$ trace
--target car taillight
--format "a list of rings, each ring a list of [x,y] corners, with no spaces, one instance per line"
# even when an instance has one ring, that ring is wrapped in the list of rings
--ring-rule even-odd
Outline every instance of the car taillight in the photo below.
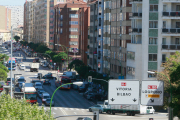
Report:
[[[44,82],[45,82],[45,81],[44,80]]]

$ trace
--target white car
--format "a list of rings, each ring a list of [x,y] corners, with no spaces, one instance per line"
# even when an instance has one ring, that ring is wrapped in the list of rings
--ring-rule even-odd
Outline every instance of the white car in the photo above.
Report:
[[[21,64],[20,66],[20,70],[25,70],[26,66],[25,68],[25,65]]]

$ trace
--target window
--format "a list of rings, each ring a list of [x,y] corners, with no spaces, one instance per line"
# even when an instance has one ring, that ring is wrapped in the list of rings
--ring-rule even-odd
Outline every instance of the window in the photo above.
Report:
[[[180,5],[176,5],[176,11],[180,11]]]
[[[116,34],[116,30],[117,28],[113,26],[111,26],[111,34]]]
[[[158,5],[150,5],[150,11],[158,11]]]
[[[166,60],[166,54],[162,54],[162,62],[165,62]]]
[[[61,20],[60,24],[61,28],[63,26],[63,22]]]
[[[78,35],[69,35],[69,38],[78,38]]]
[[[78,14],[70,14],[69,17],[72,18],[78,18]]]
[[[63,20],[63,15],[62,16],[61,14],[60,19]]]
[[[167,5],[163,5],[163,12],[164,12],[168,11],[165,9],[167,9]]]
[[[149,21],[149,28],[158,28],[158,21]]]
[[[166,28],[166,21],[163,21],[163,28]]]
[[[127,54],[127,59],[135,60],[135,52],[132,52],[128,51]]]
[[[157,54],[149,54],[149,61],[157,61]]]
[[[162,38],[162,44],[165,45],[166,45],[166,38]]]
[[[156,74],[154,74],[148,73],[148,78],[155,78],[156,76]]]
[[[60,33],[62,34],[63,33],[63,29],[61,27],[60,29]]]
[[[116,13],[112,14],[111,15],[111,21],[116,21],[116,16],[117,18]]]
[[[70,40],[69,45],[78,45],[78,42],[74,41],[71,41]]]
[[[74,32],[78,32],[78,28],[69,28],[69,31]]]
[[[149,38],[149,44],[157,44],[157,38]]]
[[[127,74],[132,75],[134,76],[135,74],[135,68],[131,67],[128,67],[127,65]]]
[[[176,22],[176,28],[180,28],[180,22]]]
[[[78,21],[69,21],[69,24],[72,25],[78,25]]]
[[[180,38],[175,38],[175,44],[180,44]]]

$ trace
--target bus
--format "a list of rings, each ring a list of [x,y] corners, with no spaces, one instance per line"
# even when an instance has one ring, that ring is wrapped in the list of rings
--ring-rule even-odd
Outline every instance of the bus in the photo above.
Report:
[[[15,61],[12,61],[12,70],[16,70],[16,65]],[[8,70],[11,70],[11,59],[8,64]]]
[[[35,88],[33,87],[23,87],[25,88],[21,90],[24,90],[21,92],[24,92],[25,96],[25,100],[26,98],[28,103],[29,102],[33,104],[37,102],[37,92]]]
[[[16,60],[13,56],[12,61],[15,61],[16,63]],[[8,62],[11,61],[11,58],[9,58]]]
[[[55,86],[58,87],[62,85],[67,83],[71,83],[71,79],[69,77],[65,76],[62,76],[58,77],[58,78],[55,83]],[[71,84],[67,85],[66,85],[60,88],[61,89],[69,89],[70,91],[71,87]]]

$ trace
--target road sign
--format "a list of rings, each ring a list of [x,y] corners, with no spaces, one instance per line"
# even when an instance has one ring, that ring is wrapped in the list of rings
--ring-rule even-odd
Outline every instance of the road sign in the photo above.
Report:
[[[139,104],[139,81],[135,80],[129,80],[111,79],[113,80],[109,80],[109,84],[108,97],[108,101],[110,105],[126,104],[127,106],[127,104],[131,105],[135,105]]]
[[[88,76],[88,82],[92,82],[92,76]]]
[[[17,99],[23,99],[24,97],[24,92],[14,92],[14,98]]]
[[[162,106],[163,104],[164,87],[164,83],[163,81],[151,80],[144,80],[142,81],[141,94],[141,103],[142,105],[153,106]]]

